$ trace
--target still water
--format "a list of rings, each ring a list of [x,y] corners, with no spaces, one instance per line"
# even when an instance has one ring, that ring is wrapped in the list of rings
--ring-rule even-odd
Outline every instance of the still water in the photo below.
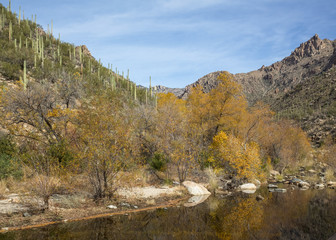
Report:
[[[54,225],[42,228],[0,234],[0,240],[21,239],[79,239],[83,240],[90,239],[153,239],[157,240],[176,239],[283,239],[329,239],[336,231],[336,190],[313,190],[305,191],[295,190],[284,193],[271,193],[264,189],[260,189],[256,194],[246,194],[242,193],[226,197],[210,197],[205,202],[193,207],[174,207],[167,209],[159,209],[151,211],[84,221]],[[262,201],[256,200],[257,193],[266,198]]]

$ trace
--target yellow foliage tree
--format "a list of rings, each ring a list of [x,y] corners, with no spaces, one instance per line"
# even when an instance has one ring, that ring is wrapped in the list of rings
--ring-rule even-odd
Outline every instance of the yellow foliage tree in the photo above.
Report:
[[[176,167],[178,173],[179,181],[182,182],[186,179],[189,169],[191,168],[196,157],[197,150],[198,150],[192,137],[195,131],[188,124],[188,118],[186,104],[184,100],[177,98],[172,92],[167,94],[159,94],[158,105],[157,132],[158,140],[157,138],[158,148],[168,156],[171,165]]]
[[[111,101],[101,96],[93,100],[88,104],[83,104],[82,108],[79,112],[77,118],[78,127],[80,138],[79,150],[87,172],[92,187],[94,192],[94,199],[100,199],[106,197],[110,197],[116,189],[117,176],[118,172],[124,168],[127,164],[131,162],[130,155],[130,135],[132,128],[122,110],[120,104],[114,99]]]
[[[247,104],[245,99],[242,93],[240,85],[233,81],[232,74],[225,72],[218,77],[218,85],[208,93],[204,93],[201,86],[197,86],[192,89],[187,101],[190,125],[198,129],[199,135],[203,137],[203,142],[206,144],[210,144],[214,136],[221,130],[228,131],[236,128],[241,119],[242,113],[246,110]]]
[[[267,125],[264,125],[264,130],[261,136],[260,141],[263,147],[265,154],[271,157],[274,165],[275,165],[279,168],[281,172],[288,167],[292,167],[300,161],[307,157],[308,153],[312,150],[311,146],[306,135],[301,128],[294,126],[288,121],[283,120],[280,122],[272,122]]]
[[[251,180],[257,178],[263,178],[261,167],[261,163],[259,151],[259,147],[256,143],[252,142],[246,144],[238,138],[232,135],[227,135],[225,132],[221,131],[214,137],[211,147],[213,154],[209,161],[216,167],[219,168],[223,168],[229,172],[235,174],[239,177]]]

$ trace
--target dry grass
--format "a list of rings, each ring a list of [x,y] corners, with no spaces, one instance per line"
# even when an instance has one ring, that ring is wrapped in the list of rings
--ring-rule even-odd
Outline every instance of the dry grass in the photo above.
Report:
[[[300,161],[299,164],[301,166],[305,167],[307,169],[312,169],[314,167],[315,163],[314,159],[312,154],[308,154],[310,155]]]
[[[335,181],[334,170],[331,168],[327,168],[325,173],[325,177],[326,181]]]
[[[4,180],[0,180],[0,199],[4,198],[4,196],[6,192],[7,186],[6,187],[6,182]]]
[[[55,198],[53,197],[52,203],[53,201],[53,206],[56,207],[68,209],[78,208],[82,206],[82,204],[86,202],[86,197],[87,196],[75,194],[77,195],[61,195],[56,197],[58,198]]]
[[[320,177],[316,174],[312,174],[314,175],[309,175],[304,177],[304,180],[310,183],[319,183],[321,181]]]
[[[284,180],[284,179],[283,175],[279,174],[281,175],[276,175],[275,178],[276,181],[280,182]]]
[[[218,179],[215,172],[214,171],[211,167],[210,167],[205,170],[205,171],[208,178],[208,187],[209,191],[213,193],[218,187]]]
[[[152,176],[151,175],[147,169],[143,167],[139,167],[139,168],[133,170],[120,172],[118,175],[119,177],[119,185],[123,186],[132,187],[148,186],[151,181]],[[164,178],[164,174],[162,177]]]

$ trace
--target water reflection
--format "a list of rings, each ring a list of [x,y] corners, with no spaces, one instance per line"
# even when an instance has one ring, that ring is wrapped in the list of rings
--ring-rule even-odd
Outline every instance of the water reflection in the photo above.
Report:
[[[222,198],[211,197],[204,202],[196,206],[187,208],[182,206],[168,209],[161,209],[153,211],[73,223],[62,224],[39,229],[15,232],[0,235],[0,239],[130,239],[155,239],[159,240],[172,239],[298,239],[329,239],[336,231],[336,197],[335,190],[311,191],[290,191],[286,193],[270,193],[265,189],[261,189],[254,195],[243,194]],[[261,194],[265,198],[262,202],[256,200],[256,194]]]

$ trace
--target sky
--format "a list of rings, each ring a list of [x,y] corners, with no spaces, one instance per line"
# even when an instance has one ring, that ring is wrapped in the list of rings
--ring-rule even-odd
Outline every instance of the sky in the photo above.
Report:
[[[258,69],[263,65],[267,66],[288,56],[301,43],[310,39],[314,34],[318,34],[322,39],[327,38],[332,40],[336,39],[336,0],[142,0],[71,0],[12,0],[12,10],[18,13],[19,5],[24,11],[25,17],[31,18],[32,14],[37,15],[37,21],[46,30],[53,21],[53,31],[55,36],[61,35],[61,40],[79,45],[86,45],[94,57],[101,60],[104,65],[112,64],[113,68],[117,67],[120,72],[130,70],[130,79],[139,85],[149,86],[149,75],[152,79],[152,85],[163,85],[169,87],[183,87],[196,81],[203,76],[214,71],[224,70],[234,73],[247,72]],[[8,6],[8,1],[0,0],[1,4]]]

